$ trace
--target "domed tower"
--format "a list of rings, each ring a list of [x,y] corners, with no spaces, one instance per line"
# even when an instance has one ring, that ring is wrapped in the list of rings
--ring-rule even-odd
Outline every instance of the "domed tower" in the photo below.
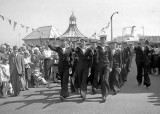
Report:
[[[87,37],[85,36],[78,30],[76,22],[76,16],[75,18],[73,11],[72,14],[69,19],[69,26],[65,33],[60,36],[60,38],[63,38],[69,41],[73,41],[78,40],[82,38],[86,38],[87,40]]]

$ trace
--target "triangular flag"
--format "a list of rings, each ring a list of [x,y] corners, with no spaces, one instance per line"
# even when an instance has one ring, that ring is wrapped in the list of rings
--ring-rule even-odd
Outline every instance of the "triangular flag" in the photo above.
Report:
[[[8,19],[10,26],[11,24],[11,20]]]
[[[4,16],[0,15],[0,16],[4,21]]]
[[[17,22],[14,22],[13,28],[14,32],[17,24]]]
[[[110,23],[110,21],[107,26],[105,28],[107,29],[109,27]]]
[[[24,25],[21,24],[21,27],[24,28]]]
[[[102,30],[104,33],[105,28],[102,28],[101,32]]]
[[[28,32],[29,27],[26,27],[26,32]]]

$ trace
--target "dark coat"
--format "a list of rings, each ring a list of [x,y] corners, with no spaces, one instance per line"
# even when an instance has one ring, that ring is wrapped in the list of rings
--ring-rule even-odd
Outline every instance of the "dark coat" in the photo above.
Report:
[[[18,72],[18,74],[25,74],[24,60],[23,55],[19,54],[17,54],[16,58],[15,56],[12,52],[12,54],[10,54],[9,59],[10,71],[11,75],[13,71],[15,66],[14,67],[14,63],[16,63],[16,67]]]
[[[106,46],[106,50],[102,50],[104,49],[100,46],[97,46],[97,50],[98,62],[106,64],[110,66],[111,69],[113,65],[113,56],[111,50],[112,49],[108,46]]]
[[[59,61],[58,66],[59,71],[64,70],[67,66],[67,68],[72,66],[73,57],[72,59],[73,56],[72,55],[72,49],[70,48],[66,48],[65,52],[62,51],[64,50],[60,47],[57,47],[49,45],[47,46],[52,50],[57,52],[59,57]]]
[[[91,67],[93,63],[93,54],[91,49],[89,48],[86,49],[84,53],[80,47],[77,47],[76,50],[76,52],[78,56],[79,61],[78,62],[78,66],[82,66],[83,67],[84,66]]]

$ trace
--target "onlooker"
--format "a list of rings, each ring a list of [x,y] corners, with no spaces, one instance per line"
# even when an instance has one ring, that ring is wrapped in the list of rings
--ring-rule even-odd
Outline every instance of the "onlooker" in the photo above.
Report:
[[[29,51],[25,51],[24,53],[24,57],[25,71],[25,75],[26,85],[25,89],[28,90],[28,84],[31,78],[31,69],[30,65],[34,63],[31,62],[31,54],[30,56]]]
[[[3,97],[7,97],[7,92],[8,90],[7,85],[10,79],[10,71],[8,61],[8,57],[6,56],[1,56],[2,58],[2,62],[0,64],[0,85],[3,85],[2,93],[3,91]]]
[[[20,83],[21,83],[20,79],[23,78],[24,78],[25,70],[24,63],[24,59],[22,55],[18,53],[18,48],[19,47],[15,46],[13,48],[13,52],[14,53],[10,54],[9,59],[10,70],[11,78],[11,83],[13,87],[14,92],[14,96],[18,96],[20,93],[21,88]]]
[[[42,53],[44,60],[44,77],[47,81],[49,79],[51,72],[51,63],[50,65],[52,57],[52,51],[47,47],[49,46],[45,45],[45,48]]]

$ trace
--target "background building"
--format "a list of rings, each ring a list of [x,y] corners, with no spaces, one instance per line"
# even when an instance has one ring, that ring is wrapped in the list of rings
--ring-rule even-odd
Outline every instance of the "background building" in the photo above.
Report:
[[[46,41],[49,40],[51,45],[52,44],[53,44],[54,41],[56,44],[59,44],[59,37],[61,34],[61,32],[57,30],[57,29],[52,26],[42,26],[44,27],[40,27],[35,30],[28,35],[22,39],[25,43],[27,45],[31,43],[35,46],[37,45],[41,45],[45,44]]]
[[[73,11],[72,14],[69,19],[69,26],[65,33],[64,33],[59,37],[62,38],[63,38],[67,40],[68,41],[73,41],[78,40],[82,38],[89,39],[81,33],[77,27],[76,20],[76,16],[75,18]]]

